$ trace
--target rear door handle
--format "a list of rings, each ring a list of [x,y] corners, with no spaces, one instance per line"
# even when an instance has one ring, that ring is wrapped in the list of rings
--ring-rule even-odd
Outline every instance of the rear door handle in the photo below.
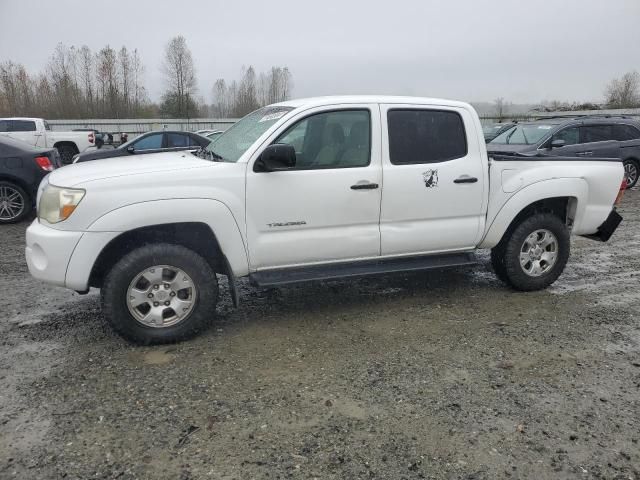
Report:
[[[376,189],[380,187],[377,183],[358,183],[356,184],[351,186],[350,188],[354,190],[359,190]]]
[[[475,177],[472,177],[467,175],[463,175],[454,180],[454,183],[458,184],[465,183],[475,183],[479,180]]]

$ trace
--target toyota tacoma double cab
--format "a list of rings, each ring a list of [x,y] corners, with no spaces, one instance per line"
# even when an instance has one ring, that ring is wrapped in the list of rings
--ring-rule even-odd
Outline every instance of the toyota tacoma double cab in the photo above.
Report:
[[[480,121],[472,106],[461,102],[411,97],[353,96],[294,100],[261,108],[240,120],[206,148],[195,152],[166,152],[142,156],[135,162],[122,158],[76,164],[53,171],[39,186],[37,218],[26,232],[26,260],[35,278],[81,292],[100,287],[103,313],[116,331],[131,341],[148,344],[179,341],[206,329],[214,316],[219,293],[217,273],[228,277],[232,302],[238,305],[237,278],[246,277],[257,287],[474,264],[476,249],[491,249],[492,264],[498,277],[519,291],[544,289],[559,277],[570,255],[570,233],[607,241],[622,219],[614,209],[622,190],[624,171],[620,159],[511,155],[488,157]]]
[[[70,164],[75,155],[93,145],[95,141],[95,135],[94,131],[52,131],[48,122],[41,118],[32,118],[16,117],[14,118],[0,118],[0,136],[8,136],[20,140],[38,148],[42,148],[53,147],[57,149],[61,158],[63,164]]]

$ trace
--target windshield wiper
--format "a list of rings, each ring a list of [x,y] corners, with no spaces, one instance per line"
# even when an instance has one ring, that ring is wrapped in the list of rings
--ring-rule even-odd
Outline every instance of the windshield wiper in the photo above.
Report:
[[[224,161],[224,158],[221,156],[212,151],[210,151],[203,147],[200,147],[198,150],[190,152],[194,155],[198,156],[199,158],[208,159],[212,161]]]

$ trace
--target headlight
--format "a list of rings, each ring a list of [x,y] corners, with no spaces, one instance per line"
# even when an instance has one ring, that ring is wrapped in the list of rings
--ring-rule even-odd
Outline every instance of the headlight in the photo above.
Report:
[[[49,223],[58,223],[68,218],[73,213],[85,194],[85,189],[62,188],[49,184],[45,186],[40,198],[38,209],[38,219],[45,220]]]

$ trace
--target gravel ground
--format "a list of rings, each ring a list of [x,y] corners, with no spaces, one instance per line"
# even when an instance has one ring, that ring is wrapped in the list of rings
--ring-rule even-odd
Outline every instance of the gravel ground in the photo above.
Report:
[[[137,348],[115,335],[101,317],[97,292],[84,296],[36,282],[28,274],[23,257],[25,224],[1,228],[0,289],[4,296],[4,314],[0,319],[0,478],[49,479],[59,478],[242,479],[348,479],[365,478],[408,479],[583,478],[640,479],[640,324],[639,319],[640,191],[629,191],[622,206],[623,224],[607,245],[576,237],[568,269],[556,284],[543,292],[513,293],[494,278],[484,251],[478,268],[309,285],[258,291],[242,283],[240,309],[234,310],[225,294],[213,327],[197,339],[173,346]]]

